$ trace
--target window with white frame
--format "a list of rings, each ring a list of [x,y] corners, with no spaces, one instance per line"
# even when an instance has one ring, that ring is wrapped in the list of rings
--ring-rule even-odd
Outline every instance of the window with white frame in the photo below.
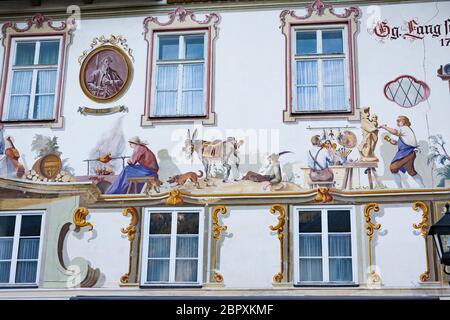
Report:
[[[153,95],[151,117],[187,117],[206,116],[205,103],[205,80],[206,76],[205,51],[205,46],[206,32],[175,34],[169,34],[165,32],[155,34],[156,44],[154,48],[154,60]]]
[[[293,75],[292,79],[293,113],[330,113],[351,112],[349,85],[348,43],[346,37],[346,26],[342,25],[330,25],[328,26],[320,26],[295,28],[295,37],[293,37],[293,59],[292,64]]]
[[[55,117],[56,99],[55,95],[57,88],[60,63],[61,41],[62,37],[58,36],[46,37],[13,38],[12,42],[9,74],[8,79],[8,87],[6,101],[6,105],[3,116],[3,121],[53,120]]]
[[[295,209],[295,276],[297,284],[349,284],[357,282],[356,250],[354,218],[353,208],[311,208],[305,207]]]
[[[141,285],[199,285],[202,281],[203,223],[203,209],[182,208],[178,209],[145,209],[145,216],[144,234],[143,241]]]
[[[37,285],[40,261],[40,256],[42,241],[43,212],[0,212],[0,286],[19,285]]]

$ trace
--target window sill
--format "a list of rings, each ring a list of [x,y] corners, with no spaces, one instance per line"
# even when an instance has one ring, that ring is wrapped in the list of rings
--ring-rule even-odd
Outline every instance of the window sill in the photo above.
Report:
[[[202,287],[202,285],[198,284],[191,284],[193,285],[187,284],[143,284],[139,285],[140,290],[141,289],[188,289],[201,289]]]
[[[299,120],[316,120],[333,119],[337,120],[360,121],[360,113],[358,107],[354,112],[350,111],[345,111],[341,112],[337,111],[333,112],[320,112],[308,113],[292,112],[284,110],[283,113],[283,122],[296,122]]]
[[[214,125],[216,120],[216,116],[214,112],[212,112],[208,115],[196,116],[182,116],[160,117],[150,117],[145,114],[141,116],[141,127],[149,126],[153,126],[156,124],[171,124],[188,123],[199,122],[201,121],[203,125]]]
[[[60,117],[56,119],[40,120],[1,120],[0,123],[1,124],[5,127],[44,127],[55,128],[55,129],[63,127],[64,117]]]
[[[0,284],[0,290],[5,289],[37,289],[39,286],[36,284]]]
[[[301,284],[303,283],[298,283],[293,285],[295,286],[293,287],[306,288],[310,287],[313,288],[319,288],[317,287],[325,288],[344,287],[359,287],[359,284],[353,283],[319,283],[315,284],[311,283],[307,283]]]

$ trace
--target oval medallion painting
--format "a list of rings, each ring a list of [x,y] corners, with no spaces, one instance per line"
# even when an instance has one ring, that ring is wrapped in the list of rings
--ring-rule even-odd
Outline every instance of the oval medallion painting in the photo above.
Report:
[[[131,75],[132,71],[131,62],[128,56],[120,49],[114,46],[105,45],[97,48],[88,54],[82,64],[80,72],[80,84],[84,93],[91,99],[97,102],[104,103],[112,101],[120,97],[126,90],[131,80]]]

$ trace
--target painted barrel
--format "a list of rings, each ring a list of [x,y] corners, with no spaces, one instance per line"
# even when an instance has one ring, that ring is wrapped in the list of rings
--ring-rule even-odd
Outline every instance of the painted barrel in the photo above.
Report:
[[[39,170],[42,176],[43,176],[49,179],[54,179],[61,170],[62,164],[61,158],[58,155],[54,154],[48,154],[40,159]]]

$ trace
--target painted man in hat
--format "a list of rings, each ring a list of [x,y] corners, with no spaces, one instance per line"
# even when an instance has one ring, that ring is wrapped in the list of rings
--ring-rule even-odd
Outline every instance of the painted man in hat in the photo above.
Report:
[[[408,117],[404,116],[398,116],[397,121],[397,129],[388,127],[385,123],[379,127],[384,129],[390,133],[399,137],[398,140],[390,139],[385,139],[393,145],[397,145],[398,150],[393,159],[390,166],[390,170],[394,177],[395,182],[398,188],[403,189],[402,178],[399,171],[404,173],[407,172],[416,182],[421,188],[425,187],[421,176],[417,172],[414,167],[414,162],[416,158],[416,150],[418,146],[417,140],[414,132],[411,128],[411,123]]]
[[[141,140],[136,136],[128,140],[130,146],[133,150],[133,153],[131,157],[128,161],[128,166],[125,167],[107,191],[106,194],[122,194],[126,193],[129,185],[128,178],[133,177],[146,177],[146,176],[158,178],[158,173],[159,168],[156,157],[152,151],[146,147],[147,143]]]

